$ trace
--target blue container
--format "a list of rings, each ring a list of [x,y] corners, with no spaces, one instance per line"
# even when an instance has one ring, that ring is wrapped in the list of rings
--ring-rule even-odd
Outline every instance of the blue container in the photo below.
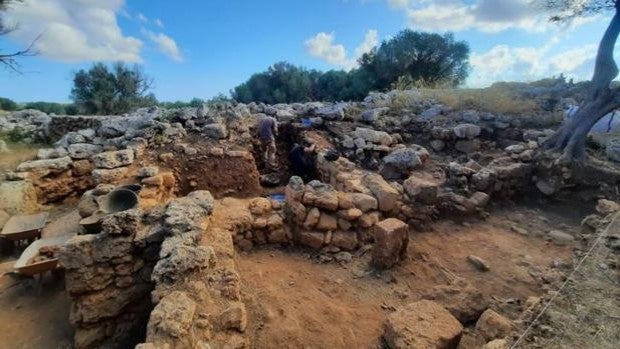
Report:
[[[276,201],[282,203],[285,201],[285,195],[283,194],[271,194],[269,195],[270,199],[271,199]]]
[[[312,123],[310,119],[308,118],[303,118],[301,122],[302,126],[308,128],[312,126]]]

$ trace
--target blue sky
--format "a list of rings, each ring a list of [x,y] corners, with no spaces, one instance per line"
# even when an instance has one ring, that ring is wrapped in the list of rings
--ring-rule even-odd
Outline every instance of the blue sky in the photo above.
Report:
[[[310,68],[323,69],[352,69],[359,55],[405,28],[437,32],[453,31],[456,38],[470,42],[472,71],[467,86],[485,86],[497,80],[513,80],[526,81],[561,73],[577,79],[590,78],[596,46],[606,26],[606,17],[587,18],[561,27],[547,22],[541,11],[528,5],[530,0],[256,0],[188,0],[174,2],[159,0],[25,0],[25,4],[16,6],[3,16],[7,22],[19,24],[19,29],[8,38],[0,38],[0,49],[7,51],[18,49],[41,33],[37,46],[42,55],[21,60],[23,72],[21,76],[0,69],[0,95],[21,102],[39,100],[68,102],[73,71],[87,67],[94,61],[123,61],[139,64],[155,81],[154,93],[161,100],[188,100],[194,97],[208,98],[223,93],[275,62],[284,60]]]

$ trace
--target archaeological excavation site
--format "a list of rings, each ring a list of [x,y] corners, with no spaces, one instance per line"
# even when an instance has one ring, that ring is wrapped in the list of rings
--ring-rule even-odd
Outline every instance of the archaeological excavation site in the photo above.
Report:
[[[563,122],[563,100],[556,87],[522,94],[533,107],[528,113],[503,113],[448,106],[414,89],[370,94],[361,102],[276,104],[223,102],[192,108],[145,108],[118,116],[65,116],[25,110],[0,114],[0,132],[22,129],[36,146],[21,148],[15,144],[0,144],[0,201],[1,255],[0,308],[1,348],[137,348],[141,349],[298,348],[612,348],[597,343],[618,343],[618,277],[620,242],[620,145],[617,133],[591,133],[586,143],[587,161],[569,164],[543,146]],[[262,118],[277,119],[274,162],[265,157],[256,135]],[[310,147],[304,174],[296,172],[289,153],[297,146]]]

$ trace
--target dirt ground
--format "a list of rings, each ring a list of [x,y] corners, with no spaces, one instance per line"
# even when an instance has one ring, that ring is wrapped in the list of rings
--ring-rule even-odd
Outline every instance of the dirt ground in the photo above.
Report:
[[[557,229],[577,233],[581,218],[589,212],[545,202],[530,202],[491,208],[491,217],[486,220],[470,219],[465,222],[441,221],[434,224],[432,231],[412,233],[407,262],[391,271],[379,273],[368,267],[369,254],[356,257],[349,264],[319,263],[315,254],[299,249],[281,250],[273,248],[238,254],[236,258],[237,267],[243,280],[243,292],[250,316],[248,331],[255,348],[380,348],[383,321],[394,308],[420,299],[421,295],[434,286],[445,284],[454,276],[466,278],[497,304],[516,299],[523,301],[531,296],[539,296],[544,293],[543,286],[533,275],[549,266],[555,260],[572,261],[574,247],[553,245],[542,237],[548,230]],[[72,331],[68,321],[69,303],[62,280],[48,275],[40,295],[31,280],[16,281],[4,276],[0,282],[0,326],[7,334],[0,342],[0,348],[48,348],[71,348]],[[51,236],[69,231],[77,224],[76,213],[67,209],[54,211],[44,236]],[[489,261],[492,270],[485,273],[478,271],[466,261],[471,253]],[[2,272],[10,270],[13,260],[5,258],[1,263]],[[511,226],[518,226],[530,232],[525,236],[513,232]],[[233,209],[219,211],[230,213]]]
[[[0,340],[0,349],[71,348],[73,341],[73,330],[69,322],[70,300],[64,289],[64,283],[62,275],[45,274],[41,281],[12,275],[4,273],[12,271],[13,264],[20,254],[19,248],[10,256],[0,256],[0,326],[3,334]],[[51,208],[49,223],[42,233],[42,237],[52,237],[76,232],[78,227],[79,215],[69,206]]]
[[[414,233],[410,241],[408,262],[389,272],[377,273],[368,267],[369,255],[354,259],[350,264],[318,264],[311,255],[295,252],[291,253],[274,250],[265,250],[239,256],[237,263],[243,282],[250,312],[251,336],[257,348],[379,348],[383,322],[394,307],[416,301],[428,290],[434,286],[448,283],[449,275],[463,277],[479,288],[483,294],[498,302],[514,299],[524,301],[531,296],[540,296],[544,291],[532,275],[535,271],[549,266],[554,259],[571,260],[573,248],[556,246],[534,234],[562,225],[575,227],[578,222],[566,212],[564,216],[527,209],[514,207],[500,209],[486,222],[474,220],[463,225],[448,221],[437,222],[432,232]],[[491,270],[486,273],[479,272],[467,262],[467,256],[472,254],[483,258],[491,264]],[[511,231],[510,226],[516,224],[527,229],[533,235],[523,236]]]

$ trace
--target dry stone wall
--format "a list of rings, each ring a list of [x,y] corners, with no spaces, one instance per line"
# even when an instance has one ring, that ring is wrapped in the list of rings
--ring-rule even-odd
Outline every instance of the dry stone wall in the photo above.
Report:
[[[66,288],[72,300],[70,320],[75,329],[75,348],[116,347],[135,345],[133,341],[143,333],[143,325],[152,305],[146,300],[153,287],[151,276],[153,268],[158,259],[158,254],[163,236],[154,224],[158,218],[137,208],[125,212],[109,215],[103,219],[101,233],[93,235],[79,235],[73,238],[61,249],[59,256],[61,265],[65,268]]]

